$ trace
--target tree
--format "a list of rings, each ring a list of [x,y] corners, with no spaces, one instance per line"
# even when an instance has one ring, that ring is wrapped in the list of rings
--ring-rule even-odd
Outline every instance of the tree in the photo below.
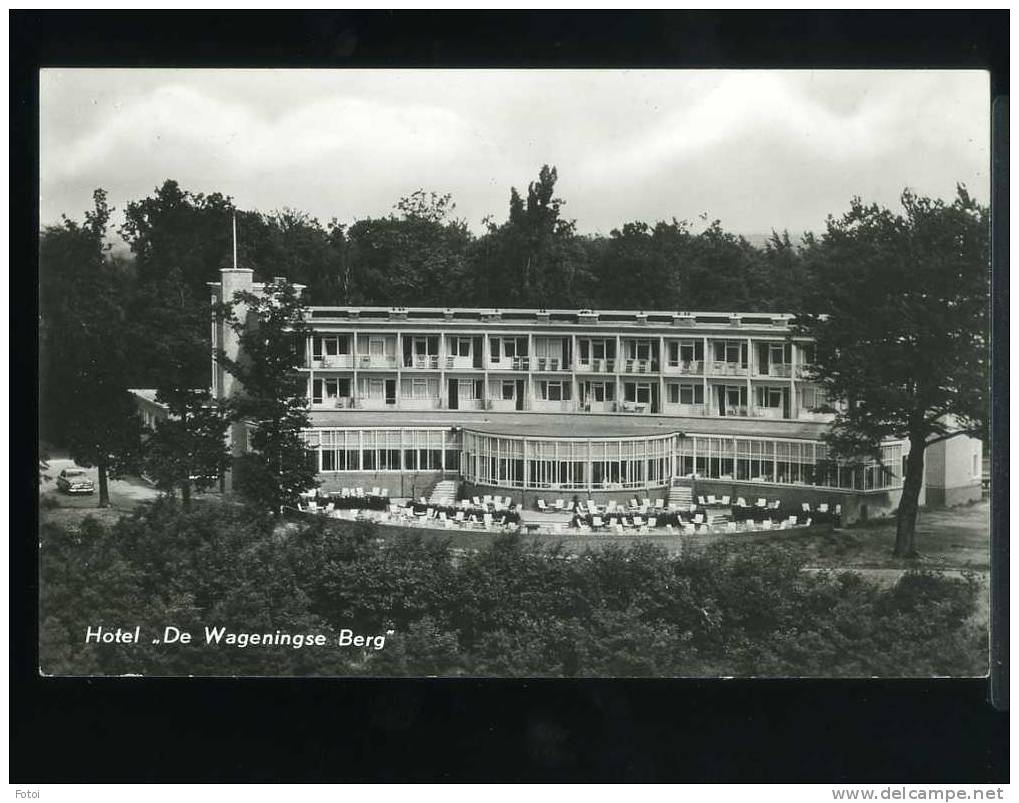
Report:
[[[179,271],[172,268],[168,276],[141,289],[138,303],[133,305],[141,317],[136,326],[137,331],[142,332],[147,358],[151,365],[147,373],[153,380],[157,400],[166,406],[169,418],[159,421],[146,442],[144,460],[148,474],[160,488],[172,494],[179,490],[184,507],[189,507],[192,485],[201,492],[214,485],[227,466],[228,456],[225,445],[226,417],[220,406],[212,399],[207,379],[195,377],[196,365],[208,366],[210,345],[206,334],[210,312],[208,304],[197,300],[181,279]]]
[[[250,449],[237,468],[237,488],[243,496],[277,515],[287,506],[295,506],[301,492],[316,487],[315,471],[300,433],[311,425],[307,410],[306,381],[297,369],[308,334],[302,304],[295,287],[284,280],[266,283],[262,295],[240,292],[219,311],[239,338],[240,352],[236,361],[220,351],[217,357],[240,384],[228,402],[232,419],[239,424],[250,428]]]
[[[880,459],[880,443],[887,439],[907,439],[910,447],[897,517],[896,556],[916,555],[915,530],[926,448],[935,442],[961,434],[982,436],[987,424],[989,264],[988,210],[975,202],[961,185],[953,203],[918,196],[907,190],[902,195],[903,214],[853,199],[850,210],[840,219],[829,218],[825,235],[808,252],[816,278],[808,296],[811,312],[795,318],[794,329],[816,341],[812,377],[839,406],[828,441],[836,454],[846,460]]]
[[[42,282],[44,342],[50,353],[46,362],[51,368],[44,391],[50,394],[48,405],[61,420],[63,440],[76,464],[97,468],[100,507],[110,506],[108,479],[137,468],[140,451],[141,423],[129,391],[131,363],[126,344],[132,341],[131,322],[128,316],[132,301],[131,287],[107,260],[106,230],[111,212],[104,191],[98,188],[94,193],[94,209],[85,213],[84,225],[64,218],[62,226],[44,230],[40,270],[48,278]]]
[[[397,213],[383,218],[367,218],[356,221],[346,233],[345,252],[350,268],[346,283],[347,303],[386,305],[415,305],[448,306],[461,305],[468,270],[467,256],[472,237],[464,221],[451,218],[455,206],[450,195],[441,196],[419,190],[396,202]],[[338,244],[340,231],[333,227],[333,242]]]
[[[545,165],[540,169],[538,181],[529,183],[526,202],[515,188],[511,188],[508,220],[500,226],[489,220],[487,233],[474,251],[474,274],[478,301],[494,307],[576,307],[591,304],[593,283],[583,239],[576,234],[575,222],[562,217],[563,201],[554,194],[558,176],[555,168]]]

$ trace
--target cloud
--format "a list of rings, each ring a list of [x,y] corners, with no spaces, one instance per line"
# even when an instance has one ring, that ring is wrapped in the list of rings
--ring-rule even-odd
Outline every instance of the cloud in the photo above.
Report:
[[[853,194],[892,204],[906,184],[932,194],[951,194],[956,180],[968,183],[978,197],[987,198],[987,81],[980,73],[947,72],[583,71],[325,71],[45,70],[41,82],[40,216],[44,223],[88,207],[91,188],[104,186],[117,207],[148,194],[168,177],[195,191],[232,194],[241,206],[266,211],[284,206],[304,209],[324,220],[386,213],[400,196],[419,188],[453,193],[460,213],[477,229],[484,215],[505,216],[510,185],[524,188],[544,162],[558,166],[559,192],[582,231],[606,231],[628,220],[694,216],[705,210],[739,231],[818,228],[827,213],[843,210]]]

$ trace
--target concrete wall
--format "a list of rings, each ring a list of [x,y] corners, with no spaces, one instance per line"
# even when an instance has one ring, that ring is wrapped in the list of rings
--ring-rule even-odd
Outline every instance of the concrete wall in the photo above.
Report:
[[[319,491],[323,493],[338,492],[343,488],[360,487],[367,489],[375,487],[388,489],[390,498],[416,498],[428,495],[436,483],[443,478],[443,471],[433,471],[403,472],[367,472],[323,473],[316,475],[320,484]],[[454,472],[447,472],[446,476],[453,479],[458,475]]]
[[[958,436],[933,444],[927,448],[925,456],[925,476],[927,505],[932,506],[952,506],[978,500],[982,497],[982,444],[980,440],[964,436]]]

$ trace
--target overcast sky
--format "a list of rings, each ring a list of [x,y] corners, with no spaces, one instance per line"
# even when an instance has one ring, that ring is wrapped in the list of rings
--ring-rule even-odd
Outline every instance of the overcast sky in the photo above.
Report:
[[[193,192],[223,192],[244,209],[298,208],[326,222],[389,213],[397,199],[419,188],[453,194],[457,213],[477,232],[485,215],[505,220],[511,185],[524,190],[545,162],[559,168],[558,194],[582,233],[605,233],[631,220],[720,218],[727,229],[747,234],[822,229],[826,214],[843,212],[854,194],[892,206],[905,186],[948,199],[960,181],[981,201],[989,199],[989,85],[986,73],[954,71],[411,71],[73,70],[43,70],[40,80],[40,222],[57,222],[61,213],[80,219],[96,186],[106,188],[114,207],[144,197],[169,177]]]

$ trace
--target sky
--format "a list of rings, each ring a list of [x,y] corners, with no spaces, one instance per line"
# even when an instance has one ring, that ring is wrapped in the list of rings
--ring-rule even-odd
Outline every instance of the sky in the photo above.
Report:
[[[924,194],[951,199],[960,181],[983,203],[989,200],[989,78],[980,71],[271,70],[46,69],[40,73],[40,223],[56,223],[62,214],[81,220],[96,187],[104,188],[118,211],[172,177],[186,190],[231,195],[238,207],[268,212],[286,207],[307,211],[323,223],[390,214],[398,199],[420,189],[454,196],[455,214],[479,233],[487,216],[505,220],[511,186],[524,192],[546,162],[558,169],[557,193],[580,232],[605,234],[629,221],[720,219],[725,229],[745,234],[821,231],[827,215],[845,212],[853,196],[895,207],[904,186]]]

